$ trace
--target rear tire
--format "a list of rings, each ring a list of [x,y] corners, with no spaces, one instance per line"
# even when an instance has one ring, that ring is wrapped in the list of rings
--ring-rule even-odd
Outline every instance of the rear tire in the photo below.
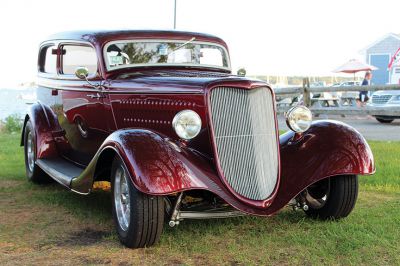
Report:
[[[25,127],[24,134],[24,153],[25,159],[26,175],[28,180],[34,183],[40,184],[53,182],[52,180],[47,174],[42,171],[39,166],[36,165],[37,155],[37,146],[35,132],[31,123],[30,120],[28,120]]]
[[[346,217],[350,214],[354,207],[358,196],[358,177],[355,175],[346,175],[344,176],[335,176],[318,182],[307,188],[306,195],[306,203],[308,206],[308,210],[304,211],[307,215],[313,218],[317,218],[322,220],[333,219],[338,219]]]
[[[158,242],[163,229],[164,219],[164,198],[161,196],[153,196],[145,194],[136,189],[132,183],[130,175],[120,157],[116,156],[112,165],[112,193],[113,217],[119,239],[124,246],[131,248],[141,248],[151,246]]]
[[[386,119],[380,118],[376,118],[376,119],[378,122],[387,124],[392,122],[395,120],[393,119],[388,119],[384,118]]]

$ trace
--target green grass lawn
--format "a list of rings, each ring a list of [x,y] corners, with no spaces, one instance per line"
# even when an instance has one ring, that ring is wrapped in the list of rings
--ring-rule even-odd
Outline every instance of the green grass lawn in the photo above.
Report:
[[[42,186],[31,184],[25,180],[23,150],[19,145],[19,135],[0,135],[0,264],[66,264],[115,264],[124,265],[137,264],[211,265],[220,264],[235,265],[239,264],[286,265],[318,265],[322,264],[335,265],[400,265],[400,142],[370,142],[376,160],[377,172],[374,176],[360,177],[360,190],[359,199],[355,208],[348,218],[338,221],[321,222],[309,219],[300,211],[295,212],[288,208],[270,218],[247,217],[219,220],[183,221],[178,227],[170,228],[166,225],[160,243],[154,247],[137,250],[127,249],[120,245],[114,232],[111,215],[110,194],[105,192],[95,192],[88,196],[81,196],[68,191],[56,184]]]

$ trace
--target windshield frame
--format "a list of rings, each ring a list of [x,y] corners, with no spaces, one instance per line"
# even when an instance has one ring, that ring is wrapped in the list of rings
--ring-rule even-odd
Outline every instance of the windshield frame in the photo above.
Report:
[[[131,68],[156,67],[166,67],[170,66],[175,67],[182,67],[205,68],[219,69],[231,71],[231,65],[230,58],[229,54],[227,50],[224,46],[214,42],[200,41],[192,41],[191,44],[197,44],[212,45],[222,49],[224,51],[227,61],[227,67],[222,66],[201,64],[177,63],[156,63],[150,64],[152,63],[138,64],[130,64],[111,67],[108,60],[107,51],[108,47],[114,44],[123,43],[129,43],[152,42],[172,42],[179,43],[183,44],[189,40],[183,39],[123,39],[119,40],[116,40],[108,42],[104,45],[103,50],[104,63],[108,72],[116,70]]]

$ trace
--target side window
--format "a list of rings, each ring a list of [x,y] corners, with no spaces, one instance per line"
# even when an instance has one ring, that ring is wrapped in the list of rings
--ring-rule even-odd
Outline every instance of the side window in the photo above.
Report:
[[[77,45],[64,45],[62,49],[63,49],[62,54],[62,74],[75,74],[76,67],[87,67],[89,71],[90,75],[97,73],[97,60],[96,51],[92,47]]]
[[[40,52],[39,57],[39,71],[43,73],[47,73],[54,74],[56,73],[56,67],[57,55],[53,54],[53,50],[57,48],[54,45],[52,46],[43,47]]]

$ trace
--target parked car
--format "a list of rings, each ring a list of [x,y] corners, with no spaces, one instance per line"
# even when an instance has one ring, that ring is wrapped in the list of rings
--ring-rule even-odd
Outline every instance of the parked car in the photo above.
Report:
[[[317,82],[312,82],[310,85],[310,87],[326,87],[326,82],[324,81],[319,81]]]
[[[341,98],[341,105],[345,106],[348,105],[355,105],[355,101],[358,97],[359,96],[359,92],[357,91],[346,91],[342,92],[337,92],[333,93],[333,95]],[[336,83],[331,86],[334,87],[342,87],[355,86],[359,86],[362,84],[358,81],[345,81],[347,82]]]
[[[374,107],[382,108],[399,107],[400,105],[400,91],[396,90],[390,90],[386,91],[377,91],[372,95],[371,99],[368,104],[369,106]],[[376,120],[380,122],[381,123],[390,123],[395,119],[400,119],[400,116],[375,116]]]
[[[345,81],[347,82],[337,83],[333,84],[332,87],[339,87],[354,86],[359,86],[362,84],[358,81]]]
[[[166,219],[171,227],[186,219],[222,218],[243,215],[270,216],[289,204],[295,208],[301,208],[311,217],[323,219],[337,219],[348,216],[357,200],[358,175],[369,175],[375,172],[373,155],[365,139],[349,125],[333,121],[312,121],[311,112],[306,107],[296,106],[287,113],[287,123],[292,130],[279,136],[273,91],[267,83],[231,74],[231,65],[227,44],[218,37],[199,33],[171,31],[110,31],[86,32],[80,31],[53,35],[39,46],[37,102],[32,105],[25,118],[21,143],[24,147],[26,171],[29,180],[36,183],[47,182],[50,177],[73,192],[86,195],[91,192],[95,181],[111,181],[112,211],[118,237],[124,245],[135,248],[154,245],[159,239]]]

